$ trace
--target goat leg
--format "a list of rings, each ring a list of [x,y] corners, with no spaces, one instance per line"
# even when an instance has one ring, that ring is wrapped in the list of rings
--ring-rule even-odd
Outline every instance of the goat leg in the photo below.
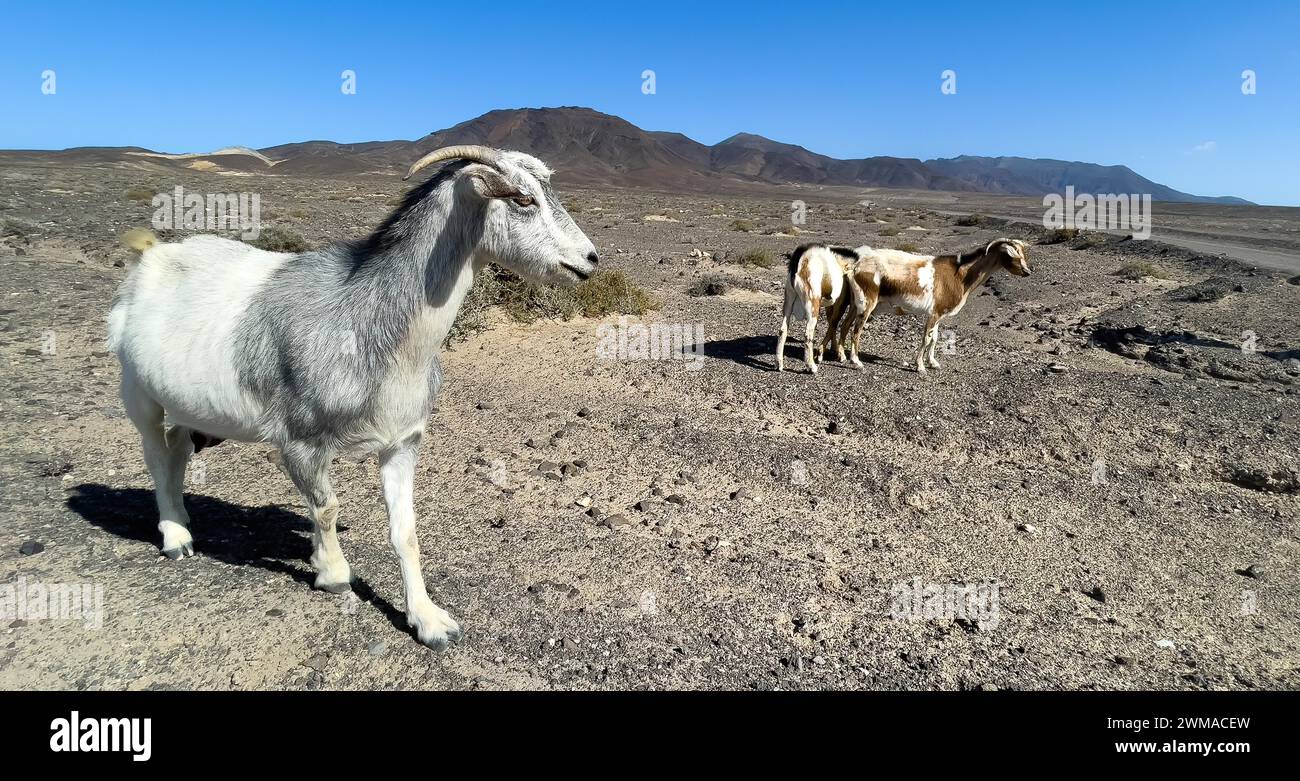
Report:
[[[461,638],[461,628],[446,611],[434,604],[428,595],[421,569],[413,503],[414,472],[421,435],[417,433],[380,454],[380,472],[385,502],[390,524],[390,542],[399,561],[403,583],[408,624],[413,627],[420,642],[436,650],[444,649],[449,642]]]

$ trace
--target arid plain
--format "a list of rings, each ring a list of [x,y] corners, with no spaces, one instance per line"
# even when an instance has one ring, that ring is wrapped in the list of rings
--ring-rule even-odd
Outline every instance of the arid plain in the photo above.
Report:
[[[1034,199],[929,192],[770,187],[719,195],[560,186],[561,195],[606,260],[663,302],[644,322],[702,328],[702,357],[690,360],[602,360],[598,329],[620,318],[518,321],[491,312],[491,327],[451,344],[442,356],[447,378],[417,475],[418,527],[431,594],[466,628],[465,640],[440,655],[420,646],[405,628],[374,461],[334,465],[345,549],[358,579],[353,596],[312,591],[306,508],[263,446],[227,443],[196,456],[187,490],[198,556],[177,562],[159,556],[153,500],[136,433],[120,411],[117,362],[104,348],[104,317],[128,259],[116,236],[149,223],[154,208],[131,189],[259,192],[263,222],[317,243],[365,235],[405,188],[396,176],[286,177],[22,160],[0,165],[0,361],[0,580],[103,586],[102,628],[66,620],[15,620],[0,627],[0,688],[599,688],[1292,689],[1300,687],[1300,273],[1159,242],[1161,231],[1293,257],[1300,253],[1300,210],[1205,204],[1157,206],[1153,241],[1088,234],[1054,244],[1034,221]],[[939,370],[926,379],[909,369],[921,323],[881,311],[865,331],[865,372],[828,361],[817,378],[802,371],[802,346],[792,339],[785,374],[773,370],[785,252],[805,240],[960,251],[1003,235],[1029,240],[1032,278],[995,277],[948,327]],[[896,615],[897,589],[916,583],[996,586],[996,612],[973,619]],[[808,206],[800,236],[787,235],[793,199]],[[1031,220],[958,225],[972,211]],[[773,266],[738,264],[749,250],[769,250]]]

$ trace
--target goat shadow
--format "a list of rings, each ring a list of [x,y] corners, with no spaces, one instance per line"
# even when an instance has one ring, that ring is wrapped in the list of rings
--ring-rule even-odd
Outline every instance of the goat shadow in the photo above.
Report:
[[[777,337],[773,335],[752,335],[729,339],[708,341],[703,346],[703,352],[707,356],[730,360],[745,366],[775,372],[775,346]],[[792,334],[788,339],[785,347],[786,371],[807,371],[804,362],[804,345],[802,340],[796,340]],[[860,351],[858,356],[864,363],[887,367],[891,366],[884,358]],[[828,348],[825,363],[852,369],[852,363],[835,361],[833,352]]]
[[[293,565],[288,561],[308,561],[312,552],[310,535],[314,525],[303,516],[272,505],[256,508],[237,505],[207,496],[186,493],[185,502],[192,519],[197,557],[210,557],[232,565],[256,567],[290,577],[312,589],[316,575],[307,568]],[[145,543],[158,552],[157,510],[152,490],[133,488],[120,489],[98,484],[79,484],[73,489],[65,502],[67,507],[93,525],[124,539]],[[387,600],[377,595],[365,581],[354,573],[353,594],[382,612],[400,631],[409,632],[404,613]]]

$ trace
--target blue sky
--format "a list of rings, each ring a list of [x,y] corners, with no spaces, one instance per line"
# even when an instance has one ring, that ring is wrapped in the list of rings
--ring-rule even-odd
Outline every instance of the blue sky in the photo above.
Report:
[[[616,114],[646,129],[679,131],[708,144],[745,130],[838,157],[886,155],[926,158],[968,154],[1046,157],[1125,165],[1158,182],[1202,195],[1236,195],[1264,203],[1300,205],[1300,3],[1094,2],[1086,3],[706,3],[408,2],[125,2],[6,2],[4,44],[0,49],[0,148],[60,148],[85,145],[136,145],[164,151],[201,151],[234,144],[258,147],[317,138],[346,141],[416,138],[496,108],[581,105]],[[939,74],[947,68],[957,72],[957,94],[941,95]],[[340,73],[346,68],[357,72],[357,94],[342,95]],[[1257,95],[1242,95],[1241,71],[1257,72]],[[41,94],[41,72],[55,70],[57,93]],[[656,72],[656,94],[641,93],[641,72]]]

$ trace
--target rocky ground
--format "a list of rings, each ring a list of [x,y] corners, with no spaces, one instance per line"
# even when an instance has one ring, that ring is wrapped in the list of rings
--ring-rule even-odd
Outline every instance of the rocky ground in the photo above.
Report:
[[[600,360],[600,320],[509,322],[504,318],[443,354],[447,380],[416,478],[419,531],[431,595],[463,624],[467,638],[441,655],[419,646],[406,629],[374,462],[339,461],[332,472],[343,510],[342,545],[358,578],[353,596],[312,591],[303,503],[260,445],[225,443],[194,458],[187,488],[199,556],[176,563],[159,556],[149,476],[116,395],[118,367],[103,345],[103,317],[124,270],[115,235],[149,223],[152,207],[129,189],[259,192],[264,220],[313,242],[364,234],[402,189],[394,179],[315,180],[163,173],[143,165],[136,169],[11,167],[0,170],[0,414],[0,584],[89,584],[103,588],[103,627],[29,616],[0,623],[0,688],[603,688],[1292,689],[1300,687],[1300,466],[1300,279],[1150,242],[1085,237],[1031,247],[1032,278],[995,277],[947,327],[939,371],[926,380],[909,370],[920,323],[884,312],[865,331],[865,373],[829,361],[816,379],[802,371],[802,346],[791,340],[785,374],[773,370],[782,268],[737,264],[747,250],[785,252],[805,240],[956,251],[1004,234],[1041,242],[1043,229],[1017,224],[957,225],[944,205],[871,193],[872,208],[840,195],[808,195],[804,235],[788,236],[791,195],[717,197],[564,189],[566,201],[612,267],[625,271],[664,302],[647,321],[704,329],[703,357],[690,360]],[[980,585],[998,601],[978,615],[896,616],[898,586]]]

